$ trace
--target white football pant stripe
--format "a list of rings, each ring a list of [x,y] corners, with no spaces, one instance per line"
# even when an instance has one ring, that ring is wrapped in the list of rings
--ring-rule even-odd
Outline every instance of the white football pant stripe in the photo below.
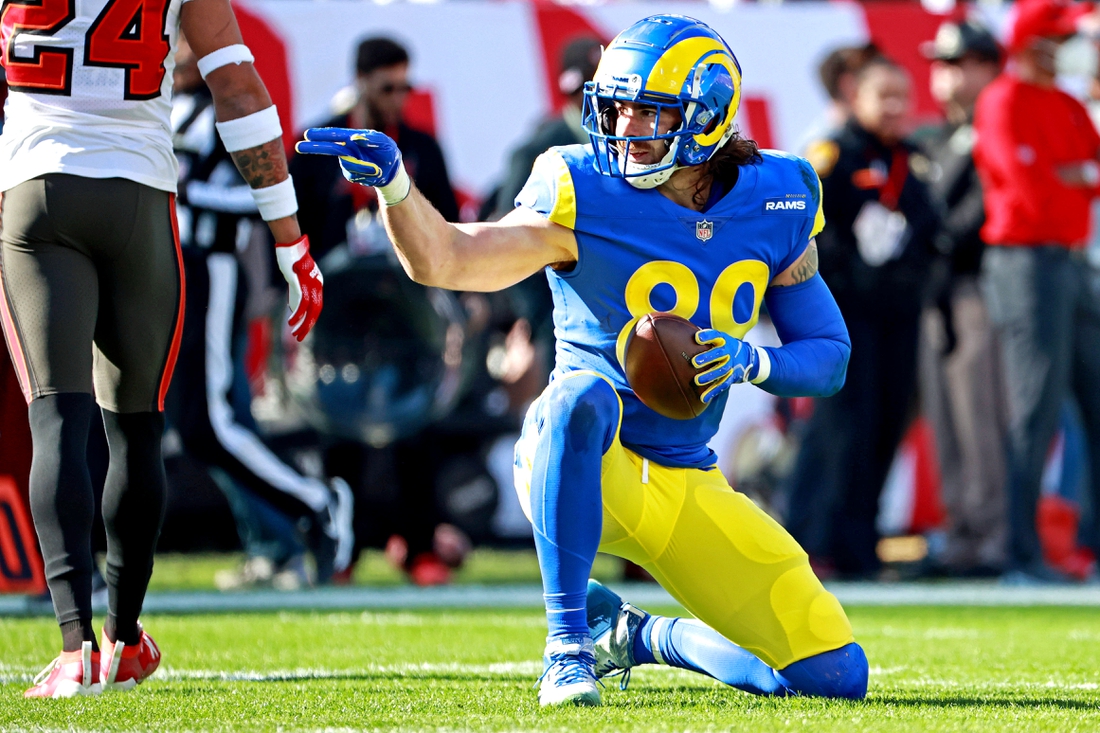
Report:
[[[206,387],[209,418],[217,440],[225,449],[258,477],[274,487],[300,500],[316,512],[322,511],[328,503],[329,493],[327,487],[318,480],[302,476],[276,457],[254,433],[235,421],[234,411],[226,399],[233,379],[232,346],[232,333],[237,287],[238,265],[234,255],[226,253],[211,253],[207,258],[209,278],[209,295],[206,319]]]

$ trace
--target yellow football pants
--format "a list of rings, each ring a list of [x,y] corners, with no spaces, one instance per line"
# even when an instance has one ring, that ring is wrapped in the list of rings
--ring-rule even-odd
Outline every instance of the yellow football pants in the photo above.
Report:
[[[603,530],[599,550],[634,562],[648,570],[671,595],[698,619],[778,670],[813,655],[839,648],[854,640],[851,625],[837,599],[823,587],[809,566],[807,555],[788,532],[744,495],[734,491],[719,470],[672,468],[655,464],[622,446],[616,430],[615,440],[602,459]],[[530,481],[536,437],[529,422],[516,449],[516,487],[524,510],[530,520]]]

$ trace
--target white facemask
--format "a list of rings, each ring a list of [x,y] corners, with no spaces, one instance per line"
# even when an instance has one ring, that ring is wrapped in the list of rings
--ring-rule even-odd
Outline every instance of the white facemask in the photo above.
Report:
[[[1094,77],[1100,67],[1100,54],[1095,43],[1082,36],[1074,36],[1059,46],[1055,54],[1055,71],[1058,76],[1067,77]]]

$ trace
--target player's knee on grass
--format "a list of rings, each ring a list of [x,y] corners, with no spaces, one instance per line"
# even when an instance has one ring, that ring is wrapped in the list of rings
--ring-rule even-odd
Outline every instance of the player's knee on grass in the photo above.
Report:
[[[570,451],[582,453],[597,448],[602,455],[609,448],[614,440],[619,418],[619,401],[613,387],[604,379],[592,374],[580,373],[556,379],[550,386],[549,401],[551,427],[555,433],[562,432],[554,437],[566,440],[564,446]]]
[[[794,663],[777,672],[776,676],[790,692],[802,695],[835,698],[862,699],[866,696],[868,681],[868,663],[865,653],[857,643],[850,643],[838,649],[812,656]]]

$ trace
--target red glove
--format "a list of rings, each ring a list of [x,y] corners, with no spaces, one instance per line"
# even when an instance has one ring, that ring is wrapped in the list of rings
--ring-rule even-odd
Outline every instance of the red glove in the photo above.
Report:
[[[304,235],[294,242],[285,244],[276,244],[276,256],[279,269],[289,286],[289,307],[292,313],[288,321],[293,336],[300,342],[304,339],[316,322],[321,312],[323,304],[323,276],[309,252],[309,239]]]

